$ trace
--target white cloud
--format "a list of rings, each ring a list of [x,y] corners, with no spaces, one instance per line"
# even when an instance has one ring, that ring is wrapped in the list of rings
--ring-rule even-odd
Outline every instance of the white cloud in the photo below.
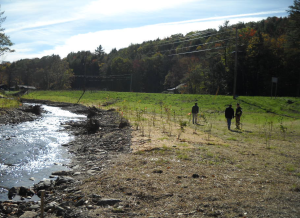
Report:
[[[80,34],[69,38],[61,45],[56,46],[52,49],[46,50],[36,54],[26,54],[25,50],[18,50],[18,54],[12,54],[8,55],[7,60],[14,61],[21,57],[26,58],[41,57],[54,54],[59,54],[62,58],[67,56],[71,52],[75,52],[85,50],[89,50],[92,52],[101,44],[107,54],[114,48],[120,49],[128,46],[132,43],[135,44],[150,40],[154,40],[158,38],[162,39],[171,35],[179,33],[185,34],[192,31],[203,30],[210,28],[218,29],[219,26],[223,24],[227,17],[221,17],[225,19],[215,18],[210,18],[198,21],[194,20],[182,22],[176,22],[145,26],[136,28],[131,28],[112,30],[108,30],[86,33],[88,34]],[[244,22],[257,21],[264,19],[266,17],[252,17],[242,18],[238,18],[228,19],[231,25],[242,21]]]
[[[178,33],[186,34],[191,31],[215,28],[223,24],[225,20],[230,20],[230,25],[240,21],[246,22],[263,20],[268,16],[273,16],[280,13],[284,13],[286,11],[272,11],[253,13],[247,13],[258,10],[236,10],[236,3],[248,6],[250,1],[246,1],[248,5],[244,1],[198,0],[126,0],[71,0],[49,0],[45,1],[31,0],[5,0],[1,5],[8,19],[4,23],[5,33],[7,33],[15,44],[13,47],[17,52],[5,55],[5,59],[9,61],[15,61],[19,59],[39,57],[58,53],[61,57],[65,57],[68,53],[84,50],[94,51],[101,44],[108,54],[113,47],[119,49],[134,44],[150,40],[160,39]],[[242,11],[246,13],[242,14],[227,16],[221,16],[224,14],[237,14],[236,11]],[[169,22],[169,20],[185,20],[180,22]],[[157,22],[168,22],[159,24],[149,25]],[[262,5],[252,3],[256,8]],[[271,10],[281,10],[276,7]],[[189,16],[191,12],[194,16]],[[264,10],[269,7],[264,7]]]
[[[124,14],[130,13],[158,11],[169,8],[172,8],[188,4],[192,2],[199,2],[199,0],[154,0],[150,1],[132,0],[126,0],[128,1],[120,0],[109,0],[111,1],[103,0],[96,0],[87,5],[82,11],[82,13],[92,15],[103,15],[108,16]]]

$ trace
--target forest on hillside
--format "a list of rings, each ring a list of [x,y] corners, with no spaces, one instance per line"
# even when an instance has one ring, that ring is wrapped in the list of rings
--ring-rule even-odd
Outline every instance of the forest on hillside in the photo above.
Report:
[[[180,93],[221,94],[232,94],[236,75],[236,95],[270,95],[275,86],[272,82],[272,77],[278,78],[277,96],[300,96],[300,20],[299,16],[300,8],[299,0],[296,0],[294,6],[290,6],[289,17],[270,17],[258,22],[240,23],[232,26],[227,20],[217,29],[208,29],[204,31],[195,31],[184,35],[179,33],[163,39],[157,39],[137,44],[132,44],[125,48],[119,49],[113,49],[107,54],[103,49],[100,41],[98,46],[93,52],[87,51],[71,52],[64,58],[54,54],[40,58],[24,59],[11,63],[1,63],[0,68],[0,84],[6,84],[10,87],[17,85],[25,85],[34,86],[39,89],[48,90],[71,89],[92,89],[118,91],[125,91],[158,93],[182,84]]]

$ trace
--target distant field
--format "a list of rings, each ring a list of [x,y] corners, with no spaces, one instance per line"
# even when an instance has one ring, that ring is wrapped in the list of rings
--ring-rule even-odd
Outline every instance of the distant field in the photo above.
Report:
[[[260,120],[263,118],[272,119],[276,119],[279,117],[274,117],[274,114],[281,116],[285,119],[300,119],[300,99],[292,97],[279,97],[275,98],[265,97],[254,97],[242,96],[235,100],[231,96],[199,95],[186,94],[188,95],[174,94],[146,93],[112,92],[104,91],[86,91],[79,103],[87,105],[93,105],[97,107],[105,107],[102,105],[107,105],[106,108],[113,107],[126,108],[130,110],[142,109],[147,108],[147,112],[154,112],[158,113],[166,108],[168,108],[177,114],[183,116],[189,113],[195,102],[198,102],[201,112],[205,114],[220,114],[222,117],[224,111],[228,104],[232,104],[234,109],[237,102],[239,102],[245,113],[244,121],[253,122],[253,118],[257,118]],[[77,103],[83,91],[35,91],[23,97],[30,99],[40,99],[63,102]]]

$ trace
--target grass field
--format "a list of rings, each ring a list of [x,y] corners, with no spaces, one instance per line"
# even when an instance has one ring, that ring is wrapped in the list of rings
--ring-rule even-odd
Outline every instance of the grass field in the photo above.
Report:
[[[82,186],[85,194],[97,193],[102,196],[121,198],[131,210],[144,217],[150,216],[157,217],[176,217],[180,216],[197,217],[265,217],[299,217],[300,199],[300,103],[299,98],[281,97],[271,99],[270,97],[250,97],[242,96],[235,100],[230,96],[152,94],[142,93],[93,92],[87,91],[81,98],[79,103],[104,109],[115,108],[118,112],[129,120],[132,126],[132,154],[121,154],[117,160],[112,162],[112,167],[105,169],[100,177],[95,176],[87,179]],[[83,92],[77,91],[70,91],[48,92],[38,91],[22,97],[27,98],[76,103]],[[242,129],[227,130],[224,115],[224,111],[228,104],[235,105],[238,101],[243,109]],[[199,125],[192,125],[189,112],[196,101],[200,107]],[[91,216],[101,213],[101,210],[118,210],[115,208],[101,209],[91,212]]]

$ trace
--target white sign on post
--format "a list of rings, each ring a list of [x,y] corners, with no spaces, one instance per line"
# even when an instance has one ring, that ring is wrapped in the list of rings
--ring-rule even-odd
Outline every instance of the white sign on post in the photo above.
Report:
[[[273,83],[277,83],[278,82],[278,78],[276,77],[272,77],[272,81]]]

